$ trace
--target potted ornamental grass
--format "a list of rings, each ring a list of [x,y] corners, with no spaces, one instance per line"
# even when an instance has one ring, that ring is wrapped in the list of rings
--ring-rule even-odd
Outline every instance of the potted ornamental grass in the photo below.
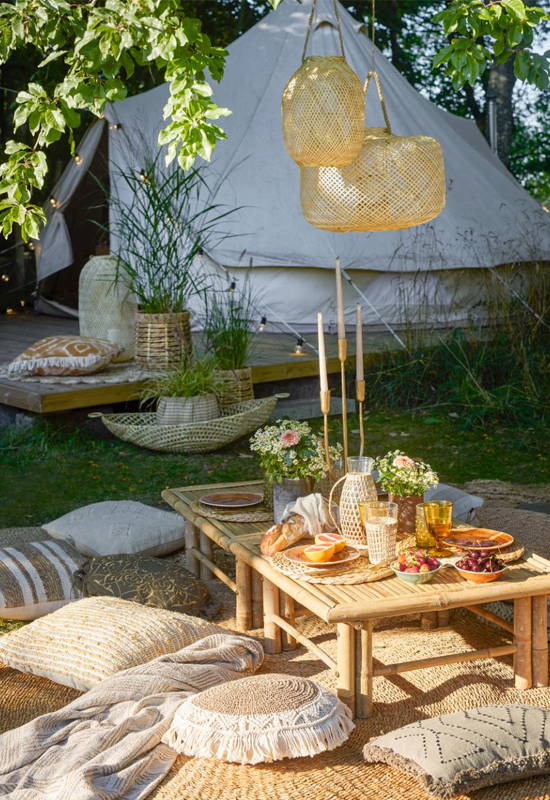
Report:
[[[216,372],[215,365],[212,359],[196,360],[192,358],[181,363],[172,369],[161,372],[150,379],[143,395],[143,401],[157,400],[157,424],[172,425],[205,422],[218,418],[220,412],[217,398],[223,384]]]
[[[264,493],[266,500],[272,488],[274,519],[276,523],[280,522],[287,504],[301,497],[312,493],[315,482],[321,479],[327,471],[323,438],[312,431],[308,423],[289,420],[281,420],[275,424],[259,429],[250,440],[251,450],[259,454],[265,478]],[[330,447],[330,457],[333,462],[340,458],[342,449],[340,445]]]
[[[206,348],[212,355],[223,384],[220,402],[222,408],[254,398],[250,361],[254,346],[253,339],[258,315],[256,309],[258,300],[252,289],[249,274],[241,286],[222,287],[218,284],[208,292],[205,303],[204,336]]]
[[[429,464],[414,460],[399,450],[394,450],[376,460],[375,468],[378,472],[378,481],[383,491],[388,492],[390,501],[398,504],[398,533],[415,532],[416,505],[423,502],[423,493],[431,488],[435,488],[439,482],[439,477]]]
[[[152,157],[145,151],[135,156],[141,161],[139,169],[119,170],[111,190],[106,190],[110,209],[110,233],[121,270],[128,277],[129,289],[137,299],[139,309],[135,329],[135,361],[148,370],[164,370],[189,358],[193,349],[189,307],[190,301],[205,295],[210,279],[198,265],[197,258],[212,242],[212,238],[223,239],[218,224],[232,211],[224,211],[214,202],[205,181],[204,168],[198,168],[185,172],[176,166],[166,167],[160,153]]]

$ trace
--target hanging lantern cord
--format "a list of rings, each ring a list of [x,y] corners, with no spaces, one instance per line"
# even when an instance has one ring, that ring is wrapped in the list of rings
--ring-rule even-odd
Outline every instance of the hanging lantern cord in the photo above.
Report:
[[[376,54],[375,39],[375,6],[376,0],[372,0],[372,13],[371,32],[372,54],[371,62],[371,66],[370,70],[371,74],[375,72],[375,58]]]
[[[374,77],[377,88],[383,114],[386,125],[386,130],[388,134],[392,133],[391,129],[391,125],[389,119],[381,86],[377,72],[371,71],[368,75],[366,79],[364,88],[365,90],[365,96],[367,94],[371,78]]]
[[[305,59],[308,45],[310,37],[317,4],[317,0],[313,0],[311,12],[309,20],[307,33],[302,54],[302,63]],[[333,0],[338,33],[343,57],[345,58],[345,51],[340,19],[337,0]]]

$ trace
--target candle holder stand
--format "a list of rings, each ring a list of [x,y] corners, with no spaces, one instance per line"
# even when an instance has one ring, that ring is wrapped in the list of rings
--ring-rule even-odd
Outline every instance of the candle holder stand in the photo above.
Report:
[[[344,457],[344,462],[347,466],[348,452],[348,434],[347,413],[346,390],[346,385],[345,364],[347,356],[347,338],[342,339],[338,338],[338,356],[340,361],[341,375],[342,410],[343,441]]]
[[[365,395],[365,380],[360,381],[356,381],[356,398],[358,405],[360,440],[360,456],[364,456],[364,446],[365,442],[364,431],[364,424],[363,415]]]

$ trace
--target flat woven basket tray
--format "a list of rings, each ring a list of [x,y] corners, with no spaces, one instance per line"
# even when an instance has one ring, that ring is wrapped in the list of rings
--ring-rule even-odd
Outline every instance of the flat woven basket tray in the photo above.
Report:
[[[288,576],[310,583],[316,583],[330,585],[346,584],[350,585],[376,581],[395,576],[390,566],[392,560],[373,565],[368,561],[368,551],[365,549],[365,554],[345,568],[339,569],[335,568],[315,569],[305,567],[289,562],[284,555],[284,551],[277,553],[271,560],[272,566],[279,571]],[[510,547],[499,552],[499,558],[506,563],[511,563],[520,559],[525,552],[525,548],[516,539]],[[414,535],[409,535],[398,542],[397,551],[417,549]]]
[[[261,505],[257,506],[255,511],[237,511],[233,510],[224,512],[223,510],[216,510],[207,507],[198,501],[194,501],[190,506],[193,513],[203,517],[231,522],[263,522],[273,520],[273,511],[265,508]]]

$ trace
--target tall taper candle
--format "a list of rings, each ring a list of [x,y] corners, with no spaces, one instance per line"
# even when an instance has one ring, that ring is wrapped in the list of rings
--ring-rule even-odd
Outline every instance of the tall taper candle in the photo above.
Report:
[[[357,302],[356,313],[356,381],[359,382],[364,380],[363,341],[362,320],[362,312],[361,305]]]
[[[326,361],[324,333],[323,328],[323,320],[322,313],[318,312],[318,339],[319,361],[320,383],[320,392],[328,392],[328,382]]]
[[[337,301],[337,311],[338,333],[338,339],[342,340],[346,338],[345,324],[344,319],[344,307],[343,303],[342,280],[339,257],[336,260],[336,279]]]

